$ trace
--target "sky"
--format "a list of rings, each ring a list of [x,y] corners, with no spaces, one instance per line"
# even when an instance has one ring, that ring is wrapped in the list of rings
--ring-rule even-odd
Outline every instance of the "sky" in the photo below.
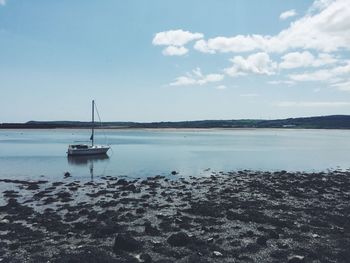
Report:
[[[91,117],[91,100],[95,99],[102,121],[170,121],[216,119],[268,119],[339,114],[350,114],[350,0],[219,0],[124,0],[50,0],[0,0],[0,122],[25,122],[31,120],[71,120],[88,121]]]

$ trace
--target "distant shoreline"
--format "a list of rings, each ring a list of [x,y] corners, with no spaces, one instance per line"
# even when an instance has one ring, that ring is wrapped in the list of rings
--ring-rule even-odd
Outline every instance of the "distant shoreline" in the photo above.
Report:
[[[299,118],[278,119],[274,120],[252,119],[226,120],[209,120],[189,121],[167,122],[150,122],[146,123],[138,122],[104,122],[95,124],[95,128],[112,129],[219,129],[254,129],[267,128],[290,129],[350,129],[350,115],[332,115],[330,116],[323,116]],[[91,122],[65,121],[30,121],[25,123],[0,123],[0,129],[91,129]]]

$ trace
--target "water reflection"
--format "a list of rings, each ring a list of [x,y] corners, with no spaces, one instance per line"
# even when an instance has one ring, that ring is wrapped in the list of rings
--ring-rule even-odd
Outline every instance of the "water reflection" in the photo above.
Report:
[[[101,162],[109,160],[109,156],[106,154],[102,155],[98,155],[84,156],[68,156],[68,163],[71,165],[84,166],[93,163]]]
[[[109,156],[106,154],[102,155],[98,155],[84,156],[67,156],[68,162],[70,165],[84,167],[84,166],[88,166],[90,175],[91,177],[91,181],[95,180],[94,179],[94,164],[99,163],[105,162],[109,160]],[[104,174],[104,170],[103,173],[101,174]]]

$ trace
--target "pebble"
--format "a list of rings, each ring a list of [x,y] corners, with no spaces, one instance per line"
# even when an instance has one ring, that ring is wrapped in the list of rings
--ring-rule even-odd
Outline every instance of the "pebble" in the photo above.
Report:
[[[303,263],[304,261],[304,256],[296,255],[293,256],[288,259],[288,263]]]
[[[213,255],[216,257],[222,257],[223,255],[221,252],[217,251],[213,251]]]

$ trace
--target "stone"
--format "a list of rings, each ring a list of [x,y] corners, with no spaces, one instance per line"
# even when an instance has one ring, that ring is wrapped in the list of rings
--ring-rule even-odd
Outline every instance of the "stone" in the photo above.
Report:
[[[221,252],[217,251],[213,251],[213,255],[216,257],[222,257],[223,255]]]
[[[258,242],[256,243],[262,246],[266,246],[268,244],[266,243],[268,239],[266,237],[262,236],[258,237],[256,242]]]
[[[279,235],[276,231],[272,230],[268,233],[269,238],[274,239],[279,239]]]
[[[152,262],[152,258],[149,254],[145,253],[141,254],[139,258],[141,262],[146,263],[150,263]]]
[[[136,190],[136,186],[134,184],[130,184],[128,185],[124,185],[124,188],[123,186],[122,190],[135,192]]]
[[[155,236],[153,235],[158,235],[160,234],[160,230],[156,227],[151,224],[150,222],[146,222],[144,226],[145,226],[145,234]]]
[[[288,263],[301,263],[305,262],[304,260],[304,256],[294,255],[296,256],[293,256],[288,259]]]
[[[131,251],[136,251],[142,248],[142,242],[139,241],[133,238],[131,235],[127,234],[118,234],[115,238],[113,249],[115,253],[119,253],[121,251],[128,251],[133,252]]]
[[[182,232],[177,232],[179,233],[172,234],[167,240],[168,243],[173,246],[185,246],[190,242],[190,238],[186,233]]]
[[[119,179],[116,183],[116,185],[121,185],[125,186],[129,184],[128,183],[125,179]]]

